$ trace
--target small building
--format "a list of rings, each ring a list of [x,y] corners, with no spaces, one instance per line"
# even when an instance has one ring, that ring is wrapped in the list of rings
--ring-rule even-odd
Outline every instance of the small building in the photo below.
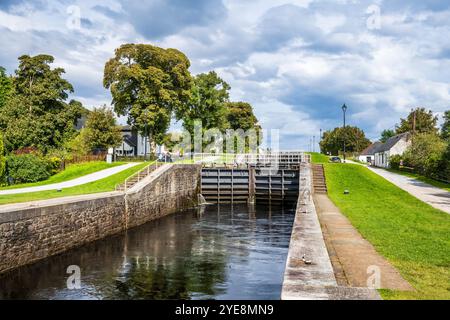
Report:
[[[137,140],[138,135],[137,131],[132,129],[131,126],[126,125],[128,126],[122,126],[121,129],[122,137],[123,139],[121,145],[116,147],[115,150],[115,154],[118,156],[122,156],[133,157],[138,155],[138,150],[137,146],[138,138]]]
[[[129,125],[121,126],[122,137],[123,137],[122,143],[115,148],[115,152],[116,156],[120,156],[133,157],[148,155],[150,154],[150,144],[148,140],[140,133]],[[156,146],[156,153],[164,153],[164,146]]]
[[[361,162],[373,164],[375,153],[375,151],[383,144],[380,142],[375,142],[362,151],[358,158],[359,161]]]
[[[388,139],[386,142],[382,144],[374,150],[374,165],[378,167],[389,168],[389,160],[391,156],[398,155],[402,155],[411,144],[411,140],[412,136],[409,132],[407,132],[395,136]]]

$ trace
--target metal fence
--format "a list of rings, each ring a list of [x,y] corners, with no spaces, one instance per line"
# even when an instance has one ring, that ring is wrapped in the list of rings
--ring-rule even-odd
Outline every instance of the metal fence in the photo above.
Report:
[[[149,175],[150,175],[150,173],[154,171],[163,164],[156,161],[150,163],[145,167],[138,172],[128,177],[122,184],[116,185],[116,191],[126,191],[133,186]]]
[[[242,154],[233,154],[221,153],[217,154],[213,153],[196,153],[192,155],[193,162],[211,166],[220,165],[227,165],[240,166],[244,165],[267,166],[271,166],[275,164],[287,166],[294,165],[298,165],[302,163],[311,163],[311,156],[303,152],[291,151],[283,151],[281,152],[262,153]]]

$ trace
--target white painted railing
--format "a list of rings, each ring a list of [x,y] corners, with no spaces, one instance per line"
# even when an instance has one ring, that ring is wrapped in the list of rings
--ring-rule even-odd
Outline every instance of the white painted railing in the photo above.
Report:
[[[293,151],[281,151],[283,152],[259,153],[238,154],[222,153],[217,154],[213,153],[197,153],[193,154],[193,163],[210,164],[218,164],[235,165],[250,164],[269,165],[275,163],[288,163],[290,164],[311,163],[311,156],[303,152]]]
[[[123,183],[116,185],[116,191],[122,189],[123,186],[123,190],[120,191],[127,191],[129,187],[133,186],[159,167],[165,163],[160,163],[156,161],[150,163],[138,172],[128,177]]]

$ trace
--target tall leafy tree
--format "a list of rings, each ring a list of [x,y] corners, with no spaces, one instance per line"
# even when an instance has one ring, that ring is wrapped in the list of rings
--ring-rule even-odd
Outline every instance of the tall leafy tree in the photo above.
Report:
[[[115,56],[106,63],[104,73],[104,87],[110,89],[113,99],[114,110],[119,115],[128,116],[128,123],[136,128],[153,142],[162,143],[169,126],[173,114],[179,119],[185,112],[190,96],[192,81],[189,70],[190,62],[183,53],[175,49],[165,49],[145,44],[126,44],[115,50]]]
[[[365,136],[364,131],[357,127],[348,126],[344,128],[340,127],[330,131],[324,132],[322,141],[320,143],[321,150],[325,153],[330,153],[336,155],[340,152],[343,152],[344,142],[345,144],[347,152],[360,152],[372,143]]]
[[[0,108],[2,108],[5,104],[7,99],[10,95],[12,90],[12,82],[11,78],[7,75],[4,68],[0,66]]]
[[[450,110],[444,113],[443,118],[444,121],[441,127],[441,137],[446,140],[449,140],[450,136]]]
[[[406,119],[401,119],[400,123],[396,129],[396,133],[399,134],[407,132],[424,133],[432,133],[436,134],[438,131],[437,127],[437,123],[438,117],[434,115],[432,111],[424,108],[416,108],[410,112]]]
[[[54,58],[49,55],[39,55],[32,57],[25,54],[19,58],[19,66],[16,71],[16,75],[14,79],[14,88],[16,94],[27,97],[26,101],[26,105],[30,114],[42,114],[50,111],[55,112],[59,112],[65,108],[65,101],[68,97],[68,94],[73,92],[73,86],[66,80],[61,77],[66,72],[61,68],[56,68],[52,69],[50,65],[54,62]]]
[[[235,130],[240,129],[245,131],[250,129],[254,129],[258,131],[261,129],[258,123],[258,120],[255,115],[252,107],[249,103],[243,102],[230,102],[226,104],[227,120],[230,128]]]
[[[194,122],[199,119],[202,123],[202,127],[204,131],[212,128],[216,128],[222,131],[228,127],[227,122],[227,115],[226,104],[229,99],[229,94],[230,86],[215,73],[217,72],[211,71],[212,72],[200,74],[194,77],[191,92],[191,98],[188,106],[182,115],[184,128],[192,135],[194,131]]]
[[[5,177],[6,161],[4,151],[3,135],[2,135],[0,131],[0,184],[4,182]]]
[[[228,128],[235,130],[242,130],[246,133],[251,132],[248,130],[254,130],[255,137],[251,137],[256,140],[251,142],[250,140],[250,136],[246,136],[244,141],[240,141],[245,144],[244,148],[246,152],[250,151],[249,147],[256,147],[260,144],[261,138],[261,128],[255,115],[252,107],[249,103],[243,102],[230,102],[226,104],[227,120]],[[236,152],[240,151],[237,145],[237,141],[234,141],[234,147]],[[250,142],[255,145],[250,146]],[[253,152],[257,150],[251,150]]]
[[[87,117],[86,124],[84,128],[84,132],[82,135],[85,143],[91,151],[98,149],[105,149],[118,146],[122,140],[122,136],[120,128],[117,124],[114,114],[111,109],[105,106],[98,108],[94,108]]]
[[[383,144],[384,143],[390,138],[395,136],[396,135],[395,131],[390,129],[387,129],[382,131],[380,140]]]
[[[61,147],[67,139],[75,134],[75,125],[83,110],[81,103],[74,101],[66,103],[69,93],[73,92],[73,87],[68,81],[62,78],[64,70],[60,68],[51,69],[50,65],[55,59],[50,55],[40,55],[32,57],[26,55],[19,57],[19,65],[12,82],[14,92],[0,111],[0,127],[4,132],[6,149],[10,151],[26,147],[36,147],[45,153],[50,149]]]

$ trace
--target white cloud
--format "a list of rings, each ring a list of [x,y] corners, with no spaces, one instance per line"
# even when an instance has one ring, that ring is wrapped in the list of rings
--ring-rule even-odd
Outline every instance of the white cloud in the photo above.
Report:
[[[126,4],[122,0],[94,1],[78,0],[70,3],[79,6],[85,23],[80,31],[66,28],[67,2],[45,1],[43,7],[31,6],[24,0],[11,11],[0,10],[0,42],[5,45],[0,49],[0,62],[12,72],[19,54],[49,53],[56,57],[55,65],[63,66],[67,70],[66,77],[75,84],[75,97],[91,107],[111,102],[109,93],[102,88],[103,65],[118,46],[127,42],[142,42],[178,48],[187,54],[192,64],[191,70],[194,74],[214,69],[232,86],[231,97],[235,100],[250,101],[265,129],[280,128],[283,139],[292,139],[292,148],[309,145],[309,136],[318,135],[319,128],[328,129],[341,124],[340,105],[345,102],[349,105],[349,122],[363,128],[371,138],[376,138],[382,129],[390,128],[414,106],[426,106],[436,112],[441,112],[449,108],[450,88],[450,44],[447,37],[450,32],[450,10],[445,5],[446,1],[429,3],[411,1],[408,6],[398,1],[379,1],[382,17],[381,30],[367,30],[366,25],[366,8],[375,1],[345,1],[331,2],[323,0],[258,0],[252,1],[224,0],[220,15],[209,11],[215,9],[207,4],[200,9],[208,15],[198,23],[188,15],[179,21],[180,25],[163,31],[153,20],[128,15]],[[149,1],[142,1],[142,5],[148,7]]]

